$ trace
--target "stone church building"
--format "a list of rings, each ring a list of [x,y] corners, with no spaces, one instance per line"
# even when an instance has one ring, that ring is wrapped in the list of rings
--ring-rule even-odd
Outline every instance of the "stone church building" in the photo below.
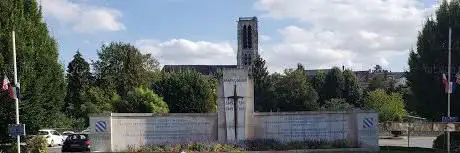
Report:
[[[163,71],[167,72],[171,72],[178,71],[186,69],[193,70],[197,71],[204,75],[212,75],[216,74],[224,69],[235,68],[240,68],[251,69],[253,61],[258,53],[258,22],[257,17],[240,17],[238,21],[237,30],[238,47],[237,50],[237,65],[164,65]]]

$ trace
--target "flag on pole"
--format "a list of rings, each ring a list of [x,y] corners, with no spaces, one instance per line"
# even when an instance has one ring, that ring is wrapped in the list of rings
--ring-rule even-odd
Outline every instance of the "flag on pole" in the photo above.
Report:
[[[16,90],[14,86],[12,86],[14,85],[10,83],[9,86],[8,90],[9,94],[9,96],[11,99],[15,99],[16,97]]]
[[[448,93],[452,93],[455,92],[456,86],[457,85],[452,82],[449,82],[449,86]]]
[[[4,78],[2,82],[2,86],[1,90],[3,91],[8,90],[9,83],[10,83],[6,75],[4,75]]]
[[[448,81],[445,74],[443,74],[442,77],[442,82],[445,89],[445,92],[449,92],[449,86]]]

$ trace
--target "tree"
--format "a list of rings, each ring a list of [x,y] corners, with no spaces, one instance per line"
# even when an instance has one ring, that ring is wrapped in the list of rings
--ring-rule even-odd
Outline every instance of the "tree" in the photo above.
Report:
[[[326,76],[324,85],[322,89],[323,90],[322,92],[324,95],[324,100],[328,100],[334,98],[343,98],[344,84],[345,84],[343,75],[341,70],[337,67],[333,67],[327,74]]]
[[[217,102],[215,88],[216,83],[215,82],[214,78],[205,76],[195,71],[189,70],[178,71],[180,72],[167,73],[163,73],[160,81],[154,83],[152,87],[155,93],[159,94],[164,100],[167,104],[171,113],[202,113],[215,112],[217,107]]]
[[[65,99],[64,112],[69,116],[76,118],[81,118],[87,116],[87,114],[84,114],[81,108],[81,106],[88,100],[84,98],[85,91],[89,89],[90,83],[90,77],[91,75],[89,65],[82,57],[81,53],[78,50],[73,59],[68,65],[67,74],[67,93]]]
[[[384,76],[380,75],[375,75],[369,82],[368,91],[372,91],[377,89],[381,89],[386,90],[388,87],[387,83],[387,79]]]
[[[398,93],[394,93],[388,94],[382,89],[376,89],[376,90],[369,92],[369,93],[366,99],[365,106],[366,108],[374,110],[378,112],[379,113],[380,121],[401,121],[403,116],[405,116],[407,113],[404,107],[405,107],[403,101],[402,95]]]
[[[117,42],[112,42],[107,45],[103,45],[98,53],[100,59],[94,63],[95,70],[97,83],[99,87],[109,90],[114,90],[119,95],[123,98],[127,96],[128,92],[139,86],[148,86],[151,82],[153,78],[152,74],[156,73],[158,69],[158,64],[157,60],[153,58],[150,54],[143,54],[136,48],[132,45],[127,43]]]
[[[63,66],[59,63],[58,50],[56,42],[52,36],[50,36],[46,25],[41,15],[41,10],[38,6],[36,0],[19,0],[15,1],[0,1],[0,53],[3,58],[0,62],[2,67],[0,67],[1,71],[7,73],[8,78],[13,78],[12,30],[15,30],[16,36],[17,64],[21,95],[20,105],[21,123],[27,124],[26,129],[31,135],[40,128],[47,127],[61,127],[66,126],[67,120],[61,111],[64,103],[65,90],[64,71]],[[14,103],[4,103],[0,107],[1,114],[10,115],[11,110],[14,110]],[[0,130],[6,131],[6,125],[13,123],[14,115],[10,116],[6,116],[0,122]],[[1,138],[6,138],[5,133],[1,133]],[[3,103],[8,99],[0,99]],[[48,119],[53,118],[53,120]]]
[[[278,102],[277,107],[282,111],[311,111],[319,109],[319,104],[317,103],[318,95],[311,85],[303,70],[299,68],[295,70],[289,69],[285,70],[284,75],[280,79],[280,80],[276,82],[275,87],[275,98]]]
[[[140,87],[141,88],[137,88],[133,91],[129,91],[128,94],[127,98],[116,104],[116,111],[122,113],[168,113],[169,109],[168,110],[168,106],[163,100],[163,98],[154,93],[152,90]]]
[[[344,82],[344,88],[343,97],[348,103],[358,107],[362,106],[360,103],[360,99],[362,95],[362,91],[359,85],[358,80],[355,74],[350,70],[346,70],[343,72]]]
[[[442,77],[442,73],[447,74],[448,44],[448,32],[449,27],[452,27],[452,67],[460,67],[460,61],[454,59],[460,59],[460,50],[456,49],[460,43],[460,39],[459,35],[460,29],[460,22],[456,19],[460,18],[458,11],[460,9],[459,0],[448,2],[444,0],[436,11],[436,18],[428,18],[425,23],[417,38],[417,46],[415,50],[412,49],[409,54],[409,71],[407,74],[407,81],[413,95],[408,104],[411,111],[417,112],[417,115],[436,121],[440,120],[442,116],[446,116],[447,108],[447,95],[441,82]],[[460,93],[458,90],[452,94],[451,104],[451,116],[460,116]],[[454,78],[455,72],[453,70],[453,75],[449,77]]]
[[[347,103],[345,99],[332,98],[332,99],[325,101],[324,105],[322,106],[320,110],[325,111],[347,111],[353,109],[353,106],[348,103]]]
[[[268,112],[276,108],[275,103],[273,97],[273,92],[274,90],[273,85],[269,80],[269,74],[265,65],[265,60],[257,54],[252,70],[252,74],[254,82],[254,103],[255,111],[266,112]]]
[[[318,94],[319,97],[318,102],[320,102],[320,103],[325,101],[325,94],[323,88],[325,83],[326,73],[324,71],[320,71],[315,74],[315,75],[312,79],[312,85],[315,90]]]

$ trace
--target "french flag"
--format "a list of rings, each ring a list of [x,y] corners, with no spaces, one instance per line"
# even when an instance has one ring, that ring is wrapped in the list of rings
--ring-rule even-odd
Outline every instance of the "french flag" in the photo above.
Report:
[[[442,83],[445,89],[445,92],[449,92],[449,86],[450,86],[448,82],[447,78],[445,74],[443,74],[442,77]]]

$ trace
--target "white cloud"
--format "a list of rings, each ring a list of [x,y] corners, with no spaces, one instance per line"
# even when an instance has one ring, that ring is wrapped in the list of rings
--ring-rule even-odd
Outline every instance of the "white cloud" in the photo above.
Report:
[[[410,48],[416,41],[417,33],[422,27],[424,19],[434,11],[433,7],[425,8],[424,3],[419,0],[307,0],[258,0],[254,5],[256,9],[262,12],[262,16],[279,20],[286,19],[294,19],[299,23],[285,27],[279,31],[282,37],[280,42],[269,46],[265,46],[266,53],[263,54],[270,60],[269,62],[274,71],[278,71],[287,66],[293,67],[297,62],[305,63],[307,68],[321,68],[344,65],[357,69],[367,69],[372,65],[379,64],[391,67],[402,67],[407,63],[389,63],[389,59],[399,56],[407,56]]]
[[[89,33],[99,31],[118,31],[126,29],[123,23],[118,20],[123,16],[121,12],[115,9],[109,8],[90,5],[88,4],[71,2],[67,0],[42,0],[41,3],[43,6],[43,11],[45,16],[50,17],[57,19],[60,23],[65,24],[71,25],[72,29],[77,32],[84,33]]]
[[[183,39],[172,39],[167,41],[161,42],[156,40],[148,39],[142,39],[135,42],[135,46],[136,46],[144,53],[149,53],[156,57],[162,65],[167,64],[178,64],[182,65],[195,64],[209,65],[214,64],[236,64],[236,52],[229,42],[216,42],[198,41],[194,41]]]

